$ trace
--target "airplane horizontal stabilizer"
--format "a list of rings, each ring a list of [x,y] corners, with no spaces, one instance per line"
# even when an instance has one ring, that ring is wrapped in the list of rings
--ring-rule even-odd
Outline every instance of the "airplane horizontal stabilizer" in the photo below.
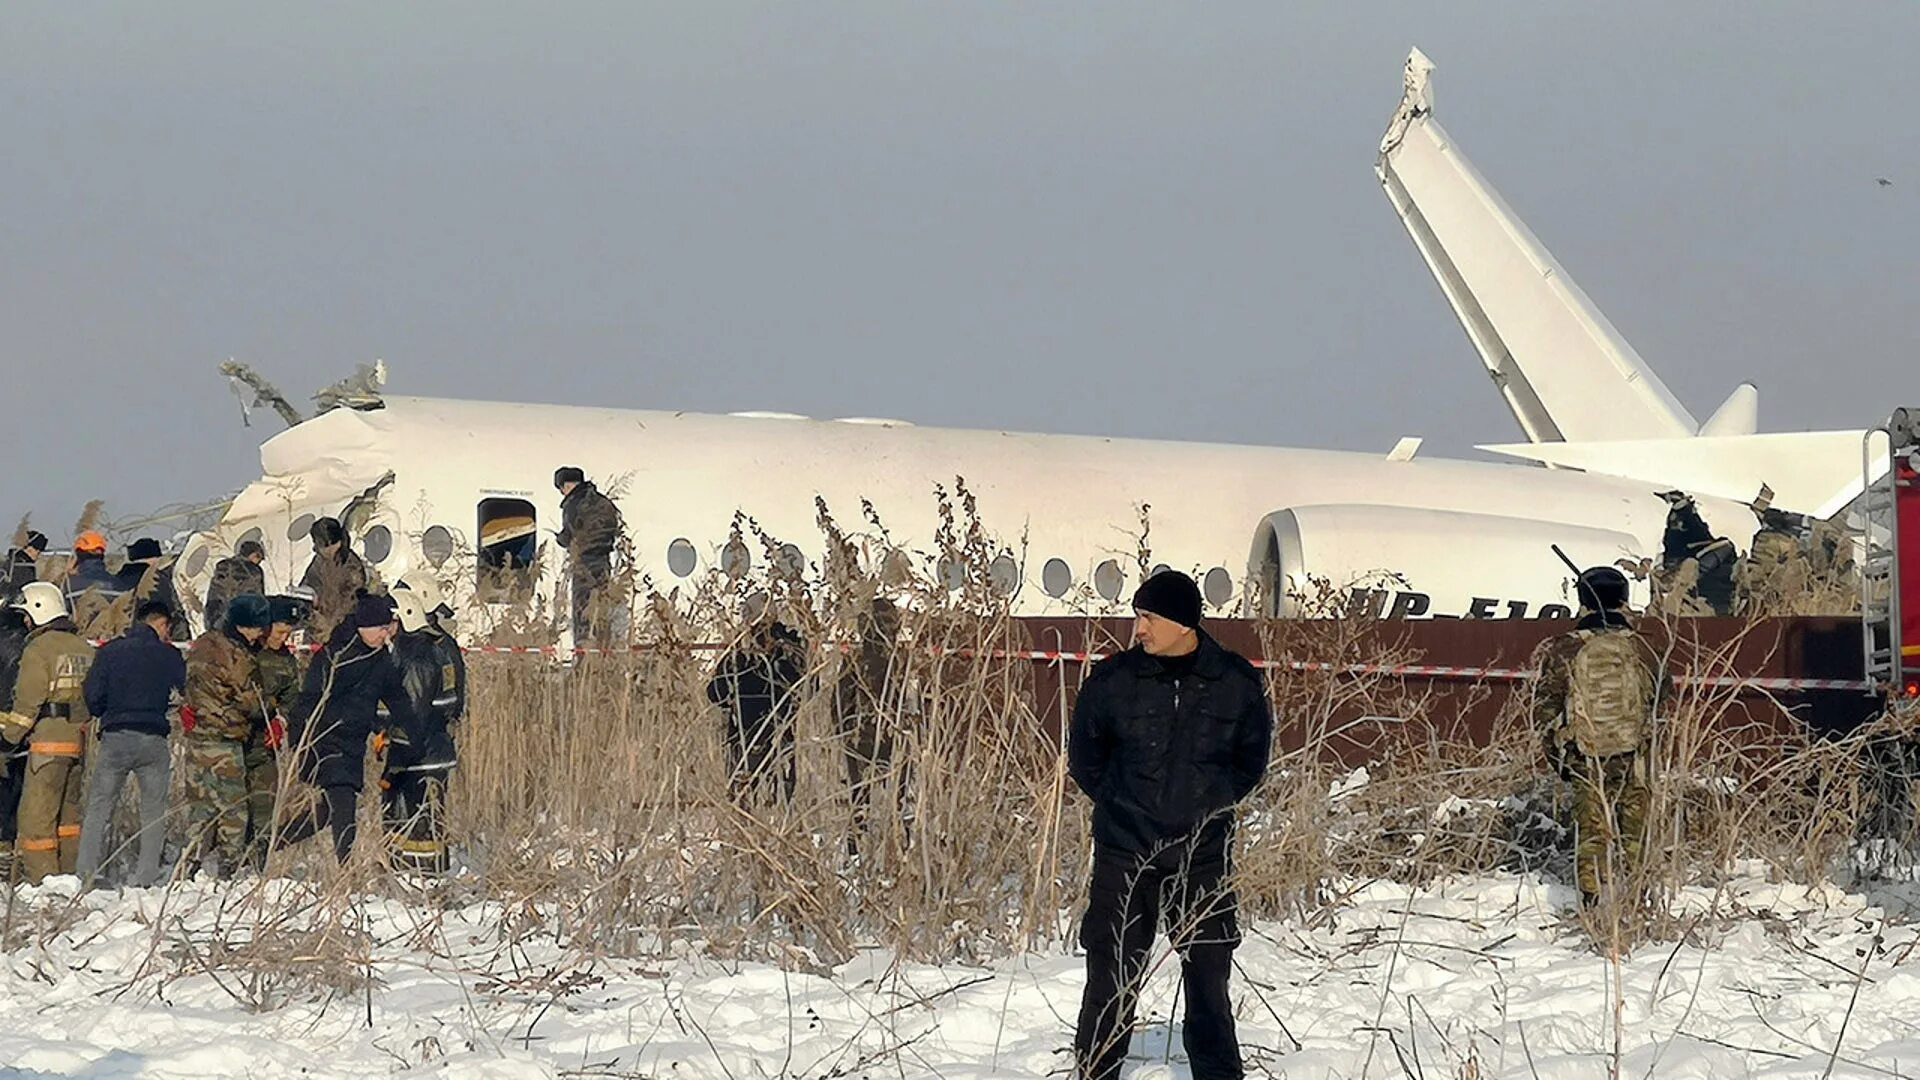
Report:
[[[1591,442],[1485,445],[1481,450],[1566,468],[1643,481],[1652,486],[1741,501],[1753,500],[1764,483],[1774,490],[1773,506],[1825,519],[1833,515],[1859,494],[1863,486],[1862,445],[1865,431],[1832,431]],[[1877,449],[1873,471],[1885,471],[1886,456],[1884,449]]]

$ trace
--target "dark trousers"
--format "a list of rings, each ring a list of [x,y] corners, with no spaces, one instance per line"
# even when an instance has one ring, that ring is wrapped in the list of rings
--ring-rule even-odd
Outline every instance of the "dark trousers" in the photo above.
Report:
[[[612,573],[610,558],[586,556],[578,559],[571,570],[571,615],[576,648],[606,647],[609,643],[610,606],[613,598],[608,587],[611,583]]]
[[[292,844],[316,835],[322,828],[330,830],[337,860],[343,864],[350,854],[357,834],[356,816],[358,789],[344,785],[330,785],[320,788],[321,796],[306,813],[294,819],[279,830],[280,845]]]
[[[775,789],[776,796],[787,802],[792,801],[797,784],[796,734],[792,715],[783,708],[776,708],[754,715],[752,707],[736,702],[729,716],[725,739],[730,775],[730,791],[734,800],[742,805],[759,798],[763,789]]]
[[[1088,909],[1081,928],[1081,943],[1087,952],[1088,978],[1075,1037],[1075,1052],[1084,1080],[1117,1080],[1128,1049],[1138,999],[1157,930],[1163,925],[1181,957],[1185,1010],[1183,1042],[1195,1080],[1240,1080],[1244,1075],[1228,991],[1233,951],[1239,942],[1234,894],[1227,888],[1225,852],[1196,855],[1182,846],[1151,860],[1096,849]]]
[[[27,755],[24,747],[17,751],[10,750],[5,744],[0,744],[0,754],[7,755],[0,759],[0,841],[10,850],[17,835],[18,808],[26,774]]]

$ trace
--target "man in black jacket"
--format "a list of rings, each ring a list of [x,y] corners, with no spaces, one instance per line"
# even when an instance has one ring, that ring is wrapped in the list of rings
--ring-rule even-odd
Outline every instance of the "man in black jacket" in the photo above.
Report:
[[[18,806],[24,783],[28,753],[25,746],[16,746],[0,739],[0,872],[0,881],[12,881],[11,870],[17,831]],[[11,712],[21,657],[29,631],[29,624],[23,612],[8,606],[0,609],[0,713]]]
[[[149,600],[137,610],[134,627],[100,649],[84,683],[89,713],[97,719],[101,735],[94,756],[81,833],[77,872],[82,882],[90,885],[103,861],[106,833],[128,775],[138,782],[140,823],[138,861],[132,883],[140,888],[158,884],[169,787],[169,713],[185,687],[186,667],[182,654],[169,642],[173,612],[163,601]]]
[[[566,466],[555,471],[554,484],[562,494],[562,528],[555,539],[566,552],[570,563],[573,628],[576,648],[605,643],[609,614],[603,609],[613,601],[605,592],[612,579],[612,557],[622,529],[620,514],[612,500],[598,490],[579,467]]]
[[[410,701],[389,647],[395,620],[393,601],[387,596],[363,596],[307,668],[288,732],[302,780],[320,789],[322,797],[309,812],[279,830],[277,846],[302,840],[325,828],[331,831],[336,857],[344,863],[355,841],[355,808],[363,783],[363,763],[369,738],[385,739],[388,728],[407,730],[416,727]],[[378,713],[383,704],[389,712],[386,721]]]
[[[126,588],[133,596],[136,607],[152,600],[166,605],[173,616],[171,623],[171,641],[182,642],[190,640],[184,606],[180,602],[174,578],[174,561],[168,558],[159,542],[152,538],[140,538],[128,547],[126,562],[119,574]]]
[[[806,667],[805,645],[799,635],[779,620],[766,594],[755,594],[746,601],[745,612],[748,629],[744,638],[721,658],[708,685],[708,699],[723,710],[725,716],[723,733],[730,774],[729,785],[732,798],[743,804],[764,787],[777,787],[784,800],[792,801],[797,779],[794,720]]]
[[[1094,862],[1090,901],[1081,930],[1089,972],[1075,1039],[1076,1057],[1085,1080],[1115,1080],[1125,1059],[1137,998],[1157,928],[1162,922],[1180,953],[1187,1012],[1183,1038],[1196,1080],[1237,1080],[1244,1075],[1228,995],[1233,950],[1239,941],[1235,898],[1229,884],[1233,807],[1256,789],[1268,765],[1273,721],[1263,680],[1248,661],[1222,647],[1200,628],[1201,596],[1191,577],[1165,570],[1146,581],[1135,595],[1135,647],[1096,666],[1080,689],[1070,730],[1069,765],[1076,783],[1093,799]]]
[[[8,551],[4,568],[0,572],[6,575],[0,581],[0,602],[11,602],[25,585],[38,580],[38,561],[45,552],[49,542],[45,535],[37,531],[29,531],[22,537],[19,546]]]

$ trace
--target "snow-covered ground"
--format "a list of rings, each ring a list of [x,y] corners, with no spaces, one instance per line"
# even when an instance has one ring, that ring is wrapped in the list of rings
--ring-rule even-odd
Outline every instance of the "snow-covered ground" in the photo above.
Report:
[[[70,878],[15,895],[0,992],[0,1075],[116,1077],[354,1077],[402,1071],[465,1077],[1001,1077],[1066,1075],[1071,1025],[1084,978],[1080,960],[1065,953],[1028,955],[986,968],[897,964],[875,951],[829,973],[808,974],[689,955],[657,962],[596,959],[533,932],[507,942],[499,908],[481,904],[444,915],[396,900],[369,900],[344,917],[375,941],[376,987],[249,1009],[288,988],[221,959],[221,943],[243,941],[252,909],[207,885],[74,897]],[[1315,919],[1250,926],[1234,991],[1252,1077],[1593,1077],[1607,1075],[1615,1042],[1613,970],[1567,917],[1567,890],[1524,877],[1461,881],[1421,891],[1375,883]],[[1620,1075],[1643,1077],[1821,1076],[1838,1045],[1832,1076],[1920,1075],[1920,965],[1915,927],[1889,914],[1887,896],[1767,883],[1755,873],[1719,894],[1687,893],[1680,905],[1695,912],[1714,902],[1729,921],[1696,924],[1688,940],[1643,946],[1620,966]],[[1166,1055],[1174,965],[1161,963],[1134,1050],[1139,1068]],[[286,963],[296,967],[325,946],[289,939]],[[1187,1076],[1175,1033],[1172,1076]]]

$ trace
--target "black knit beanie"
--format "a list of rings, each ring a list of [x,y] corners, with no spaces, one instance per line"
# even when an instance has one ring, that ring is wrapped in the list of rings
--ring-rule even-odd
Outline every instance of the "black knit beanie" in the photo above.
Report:
[[[1178,571],[1165,570],[1147,579],[1135,593],[1132,603],[1135,611],[1152,613],[1187,628],[1198,628],[1202,615],[1202,601],[1199,588],[1190,576]]]

